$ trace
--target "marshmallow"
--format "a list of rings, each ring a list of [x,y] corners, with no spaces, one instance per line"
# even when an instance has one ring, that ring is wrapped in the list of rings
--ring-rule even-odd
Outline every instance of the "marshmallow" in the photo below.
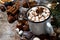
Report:
[[[46,16],[48,17],[45,17],[46,20],[49,16]]]
[[[28,18],[29,19],[31,19],[30,15]]]
[[[41,16],[40,21],[44,21],[45,19],[46,18],[42,17]]]
[[[48,15],[44,12],[41,14],[46,17]]]
[[[36,18],[35,22],[39,22],[39,17],[37,15]]]
[[[18,28],[14,29],[18,32],[19,32],[19,29]]]
[[[43,8],[43,12],[46,12],[45,8],[44,10]]]
[[[49,9],[46,8],[46,12],[50,12]]]
[[[34,11],[36,17],[37,14],[36,11],[35,13]]]
[[[39,15],[39,17],[42,17],[42,15]]]
[[[36,11],[37,7],[33,7],[32,10],[35,11]]]
[[[40,40],[40,38],[36,37],[32,40]]]
[[[35,21],[35,17],[31,17],[33,18],[30,20]]]
[[[50,12],[47,12],[48,17],[50,14]]]
[[[22,29],[20,32],[19,30],[19,35],[22,35],[23,33]]]

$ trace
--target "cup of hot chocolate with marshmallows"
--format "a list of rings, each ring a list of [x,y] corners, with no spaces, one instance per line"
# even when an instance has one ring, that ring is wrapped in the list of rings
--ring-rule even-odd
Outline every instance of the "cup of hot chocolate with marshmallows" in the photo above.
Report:
[[[37,35],[49,33],[47,34],[53,34],[54,33],[53,28],[50,22],[51,22],[51,13],[50,9],[45,6],[40,5],[36,5],[38,6],[35,6],[31,8],[27,11],[27,14],[26,14],[29,25],[30,30],[33,34]]]

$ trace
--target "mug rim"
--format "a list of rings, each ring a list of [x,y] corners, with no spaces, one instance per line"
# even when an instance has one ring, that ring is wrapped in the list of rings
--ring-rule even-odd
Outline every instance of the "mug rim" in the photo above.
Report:
[[[32,7],[27,10],[26,15],[26,20],[30,21],[28,22],[36,23],[40,23],[44,22],[50,18],[52,13],[50,9],[47,7],[43,5],[36,5]],[[34,7],[36,7],[37,6],[42,6],[47,8],[48,9],[49,9],[50,13],[49,17],[43,21],[39,22],[35,22],[28,19],[28,15],[27,14],[30,9]]]

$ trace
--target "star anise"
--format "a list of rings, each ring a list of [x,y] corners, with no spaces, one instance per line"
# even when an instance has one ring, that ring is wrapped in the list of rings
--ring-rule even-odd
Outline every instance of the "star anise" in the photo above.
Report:
[[[42,14],[44,8],[39,8],[38,6],[38,9],[36,11],[38,15],[41,14]]]

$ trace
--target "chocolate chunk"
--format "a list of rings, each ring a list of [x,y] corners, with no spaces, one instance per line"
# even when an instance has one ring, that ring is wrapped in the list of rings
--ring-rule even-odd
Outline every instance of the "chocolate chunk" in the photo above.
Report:
[[[28,25],[24,25],[23,28],[24,31],[29,31],[29,26]]]

